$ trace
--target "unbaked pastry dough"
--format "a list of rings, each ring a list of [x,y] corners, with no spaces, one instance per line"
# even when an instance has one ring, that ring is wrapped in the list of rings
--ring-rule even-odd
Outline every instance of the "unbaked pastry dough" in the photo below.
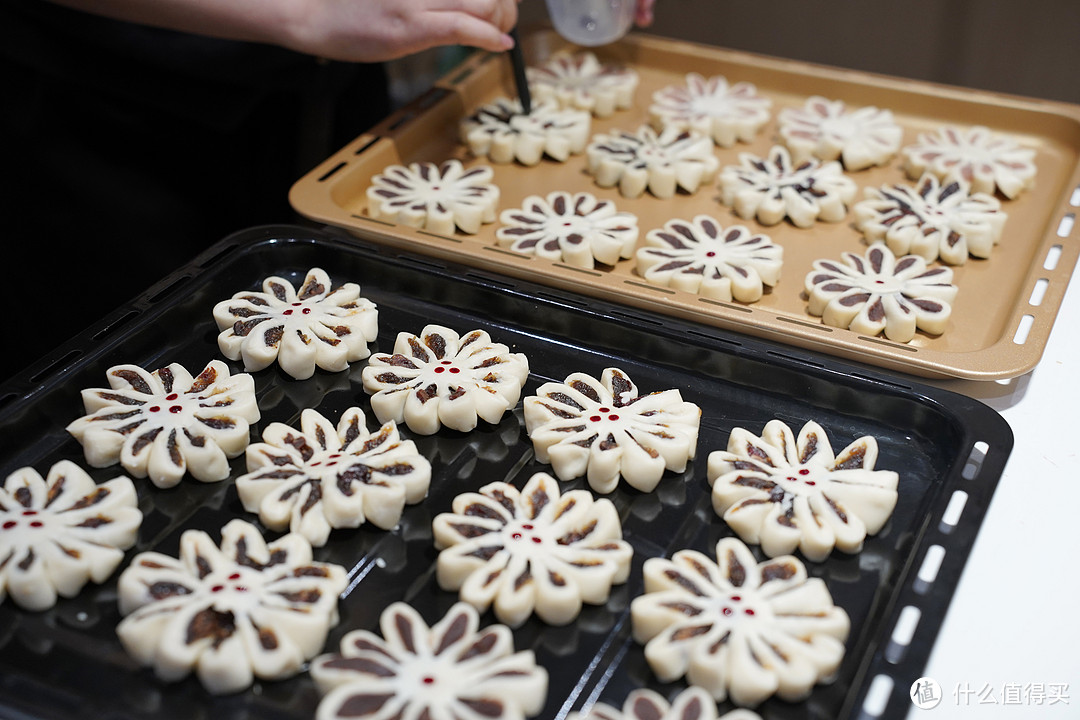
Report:
[[[917,179],[930,172],[946,183],[958,179],[968,184],[971,192],[993,194],[996,190],[1009,199],[1016,199],[1023,191],[1033,187],[1036,175],[1035,150],[1023,147],[1010,137],[993,133],[986,127],[978,126],[969,128],[944,127],[932,133],[921,133],[914,144],[903,149],[901,153],[909,179]]]
[[[587,490],[572,490],[560,495],[558,482],[546,473],[536,473],[521,490],[505,482],[490,483],[478,491],[458,495],[453,502],[453,512],[440,514],[432,521],[436,547],[441,551],[437,563],[437,581],[442,590],[459,591],[461,599],[485,613],[492,606],[497,620],[511,627],[518,627],[534,613],[550,625],[564,625],[576,619],[584,603],[598,605],[607,602],[612,584],[626,583],[633,551],[623,539],[618,512],[609,499],[595,499]]]
[[[674,128],[692,130],[711,137],[717,146],[730,147],[737,142],[751,142],[770,117],[771,99],[760,96],[752,83],[742,81],[730,86],[725,76],[715,76],[707,79],[698,73],[688,73],[685,86],[669,86],[654,93],[653,102],[649,109],[652,125],[658,129]]]
[[[110,389],[86,389],[81,392],[86,415],[69,424],[66,430],[82,444],[87,463],[96,469],[118,463],[135,478],[149,477],[158,488],[174,487],[186,473],[203,482],[221,481],[229,476],[229,460],[243,453],[249,442],[249,425],[260,418],[252,375],[244,373],[232,375],[224,362],[214,360],[195,378],[180,364],[174,363],[151,373],[135,365],[117,365],[106,371]]]
[[[311,268],[298,289],[286,278],[271,276],[262,281],[262,292],[242,291],[214,306],[213,315],[219,330],[218,347],[229,360],[243,360],[246,371],[259,371],[276,361],[288,375],[301,380],[310,378],[317,367],[335,373],[349,368],[349,363],[369,357],[368,343],[377,338],[377,310],[375,304],[363,297],[357,284],[350,282],[333,289],[328,275],[322,268]]]
[[[618,130],[594,135],[586,150],[588,171],[600,187],[617,187],[622,196],[629,198],[639,197],[647,190],[659,198],[672,198],[679,189],[691,194],[714,178],[719,167],[719,162],[713,153],[713,143],[708,136],[688,130],[669,129],[658,133],[648,125],[642,125],[635,134]]]
[[[787,217],[796,227],[805,228],[813,226],[816,221],[839,222],[845,218],[848,205],[854,200],[857,190],[856,184],[844,174],[839,163],[834,161],[822,163],[814,158],[794,164],[787,149],[779,145],[772,148],[767,158],[761,158],[749,153],[740,153],[740,165],[726,166],[720,174],[723,204],[731,206],[739,217],[749,220],[755,218],[763,225],[775,225]]]
[[[663,228],[650,231],[645,237],[645,246],[637,250],[637,270],[648,282],[698,294],[712,299],[726,301],[755,302],[763,296],[765,287],[773,287],[778,283],[783,262],[783,248],[773,243],[768,236],[751,233],[746,227],[739,225],[724,230],[716,219],[701,214],[690,221],[678,219],[668,221]]]
[[[570,193],[556,190],[544,197],[532,196],[525,198],[520,209],[503,210],[500,219],[502,226],[495,233],[499,245],[521,253],[532,254],[554,261],[561,261],[577,267],[593,268],[596,261],[611,266],[621,259],[632,257],[639,233],[637,217],[630,213],[617,211],[613,201],[600,199],[589,193]]]
[[[428,162],[413,163],[408,166],[392,165],[372,178],[372,184],[366,191],[369,215],[375,219],[387,221],[446,235],[452,235],[457,227],[462,233],[476,234],[483,223],[494,222],[500,195],[499,188],[491,182],[494,174],[490,167],[476,166],[466,169],[459,160],[451,159],[439,165]]]
[[[561,383],[551,382],[540,386],[534,396],[526,397],[523,404],[526,427],[539,462],[550,463],[559,479],[564,481],[585,475],[592,490],[605,494],[613,491],[622,476],[629,485],[642,492],[652,492],[666,470],[681,472],[695,455],[701,414],[699,406],[684,400],[677,388],[640,395],[637,387],[622,370],[607,367],[599,380],[584,373],[572,373]]]
[[[631,107],[639,79],[637,72],[627,66],[611,63],[601,63],[592,52],[561,52],[554,54],[546,63],[526,68],[528,82],[534,101],[554,101],[561,107],[587,111],[596,117],[607,117],[619,110]]]
[[[945,331],[958,289],[952,282],[952,269],[940,266],[928,267],[924,259],[916,255],[908,255],[898,258],[881,242],[870,245],[864,256],[849,252],[842,253],[842,261],[816,260],[805,280],[805,290],[809,298],[809,313],[821,317],[826,325],[850,329],[858,333],[875,336],[883,332],[889,340],[903,343],[912,340],[917,329],[937,336]]]
[[[661,695],[652,689],[642,688],[631,691],[619,709],[605,703],[597,703],[587,713],[571,713],[570,720],[762,720],[756,712],[741,708],[729,712],[719,717],[715,700],[702,687],[690,686],[675,695],[670,703]]]
[[[835,547],[846,553],[860,552],[866,536],[877,534],[894,511],[897,500],[898,473],[875,468],[879,450],[874,436],[858,437],[836,456],[823,428],[812,420],[803,425],[797,439],[790,426],[779,420],[771,420],[760,437],[741,427],[732,428],[726,450],[709,454],[708,475],[715,512],[747,543],[758,544],[769,558],[799,550],[810,561],[824,561]]]
[[[496,99],[462,120],[460,124],[460,137],[474,156],[485,158],[494,163],[506,164],[516,161],[527,166],[537,165],[545,156],[564,163],[571,155],[583,152],[588,141],[591,127],[591,116],[585,111],[561,108],[553,102],[536,101],[526,116],[519,100],[502,97]]]
[[[849,111],[843,101],[831,100],[818,96],[811,96],[801,108],[789,107],[779,112],[779,134],[790,151],[794,162],[799,163],[813,156],[824,161],[841,160],[847,171],[858,171],[872,166],[887,164],[900,148],[904,130],[895,122],[891,111],[871,106],[862,107]]]
[[[961,180],[953,180],[943,186],[933,174],[922,175],[915,187],[900,184],[865,189],[866,199],[854,205],[855,224],[870,243],[883,241],[895,255],[916,254],[930,262],[937,260],[953,265],[963,265],[969,257],[988,258],[993,248],[1000,240],[1007,217],[998,199],[986,193],[969,194],[968,184]]]
[[[130,479],[120,476],[99,485],[79,466],[66,459],[53,464],[44,480],[33,467],[20,468],[9,474],[0,490],[0,602],[8,593],[17,605],[31,611],[45,610],[55,605],[58,596],[73,598],[88,582],[103,583],[123,560],[125,550],[134,545],[142,519],[134,486]]]
[[[702,687],[718,701],[728,698],[739,706],[754,707],[774,694],[787,702],[804,700],[816,683],[828,682],[837,671],[844,654],[850,622],[844,610],[834,605],[829,590],[820,578],[808,578],[804,565],[792,555],[758,562],[744,543],[731,537],[721,539],[716,546],[716,560],[694,550],[678,550],[671,559],[653,557],[644,562],[645,593],[631,601],[631,614],[634,639],[645,645],[645,658],[660,682],[670,682],[685,676],[688,683]]]
[[[425,327],[419,335],[403,332],[398,334],[393,354],[374,354],[361,374],[365,390],[372,394],[371,406],[380,422],[403,422],[414,432],[424,435],[434,434],[443,426],[465,432],[473,430],[479,419],[494,424],[499,422],[506,411],[516,404],[529,372],[528,360],[524,354],[510,352],[506,345],[494,342],[484,330],[474,330],[462,336],[452,329],[433,324]]]
[[[263,429],[262,442],[251,444],[246,450],[247,473],[236,479],[236,488],[246,511],[258,513],[262,525],[274,531],[288,530],[303,535],[315,548],[325,545],[332,528],[356,528],[367,522],[387,531],[399,523],[405,505],[419,502],[427,495],[432,470],[429,461],[419,453],[411,440],[401,440],[395,421],[388,421],[374,435],[367,430],[363,410],[353,406],[343,413],[336,426],[316,410],[309,408],[302,410],[299,431],[283,423],[274,423]]]
[[[517,720],[540,713],[545,703],[548,689],[548,673],[536,663],[532,650],[515,651],[512,632],[504,624],[479,628],[479,613],[469,604],[458,602],[430,629],[415,608],[398,601],[385,609],[379,618],[382,637],[366,630],[353,630],[342,639],[339,653],[322,654],[311,663],[310,673],[323,696],[316,712],[316,720],[388,720],[392,718],[457,718],[472,720]]]
[[[291,533],[267,544],[257,528],[241,520],[232,520],[222,529],[220,548],[205,531],[186,530],[181,537],[178,559],[156,552],[139,553],[119,578],[119,608],[124,617],[116,631],[125,650],[144,666],[152,666],[161,681],[177,681],[194,672],[209,692],[216,695],[237,692],[249,687],[254,679],[277,680],[294,675],[323,648],[328,631],[338,622],[337,598],[347,585],[346,571],[341,566],[313,561],[311,545],[298,534]]]

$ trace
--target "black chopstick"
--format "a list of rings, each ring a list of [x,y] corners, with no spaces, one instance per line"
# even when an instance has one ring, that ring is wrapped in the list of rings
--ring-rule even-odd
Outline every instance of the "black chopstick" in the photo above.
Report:
[[[526,75],[526,67],[516,26],[509,33],[514,43],[510,53],[516,87],[522,108],[525,115],[531,114],[531,96]]]

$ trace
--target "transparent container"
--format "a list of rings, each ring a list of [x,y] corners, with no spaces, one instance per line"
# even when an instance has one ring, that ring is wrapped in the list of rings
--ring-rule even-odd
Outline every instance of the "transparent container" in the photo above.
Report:
[[[546,0],[549,13],[554,29],[566,40],[582,46],[598,46],[613,42],[623,37],[632,25],[636,6],[636,0]]]

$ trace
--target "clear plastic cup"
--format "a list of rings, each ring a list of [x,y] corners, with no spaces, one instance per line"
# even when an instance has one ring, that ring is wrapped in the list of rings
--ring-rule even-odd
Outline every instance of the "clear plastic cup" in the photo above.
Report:
[[[636,6],[636,0],[546,0],[551,20],[556,31],[566,40],[582,46],[598,46],[613,42],[625,35],[632,25]]]

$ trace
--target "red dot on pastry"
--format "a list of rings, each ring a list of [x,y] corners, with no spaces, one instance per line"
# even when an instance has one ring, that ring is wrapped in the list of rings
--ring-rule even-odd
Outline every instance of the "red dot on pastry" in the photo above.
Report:
[[[156,406],[156,405],[149,408],[148,407],[148,411],[153,412],[157,412],[161,410],[160,406]]]
[[[755,611],[753,609],[747,608],[744,611],[745,614],[749,616],[753,616],[755,615]]]
[[[287,309],[283,311],[283,315],[291,315],[293,312],[293,310],[289,309]]]
[[[810,474],[810,473],[809,469],[805,468],[803,468],[798,471],[800,475],[805,475],[803,476]]]
[[[37,510],[24,510],[21,515],[28,516],[32,516],[37,514]]]
[[[541,538],[534,536],[531,539],[533,543],[539,544],[542,542]]]
[[[311,308],[304,308],[302,311],[303,314],[308,314],[311,312]]]
[[[223,585],[216,585],[211,588],[211,592],[212,592],[216,593],[221,591],[225,588],[224,587]]]
[[[602,407],[597,410],[601,413],[605,413],[610,412],[610,409],[606,407]]]
[[[707,257],[713,257],[717,254],[713,251],[708,251],[706,254]]]
[[[434,370],[435,373],[440,373],[444,372],[444,368],[442,367],[436,367]]]
[[[531,524],[524,524],[523,523],[522,528],[526,530],[531,530],[535,527]]]
[[[816,485],[815,481],[806,481],[806,483],[805,484],[809,486],[814,486]]]
[[[6,530],[11,529],[17,526],[17,522],[12,520],[7,520],[9,521],[4,522],[2,527]]]
[[[602,418],[598,415],[594,415],[588,419],[592,422],[600,422]]]
[[[435,678],[431,676],[426,676],[421,680],[425,684],[434,684],[435,682]]]
[[[39,528],[43,526],[43,523],[40,521],[35,521],[37,520],[30,522],[30,526],[34,528]]]
[[[523,538],[521,533],[514,532],[516,533],[512,533],[511,537],[514,539],[519,539]]]
[[[236,580],[240,578],[241,577],[239,573],[233,573],[227,578],[230,580]]]
[[[615,414],[611,414],[613,415],[609,415],[608,419],[611,421],[617,421],[619,420],[619,416]]]
[[[731,596],[730,600],[734,602],[738,602],[741,601],[741,596],[735,595],[736,596]]]
[[[730,616],[734,613],[732,609],[728,607],[724,607],[722,610],[723,615],[726,616]]]
[[[448,369],[450,373],[459,373],[460,369],[456,367],[452,367]]]
[[[175,414],[178,413],[182,411],[182,407],[178,405],[174,405],[169,408],[170,412]]]
[[[167,395],[165,399],[169,401],[172,401],[177,399],[178,395],[177,393],[172,393],[168,395]]]

